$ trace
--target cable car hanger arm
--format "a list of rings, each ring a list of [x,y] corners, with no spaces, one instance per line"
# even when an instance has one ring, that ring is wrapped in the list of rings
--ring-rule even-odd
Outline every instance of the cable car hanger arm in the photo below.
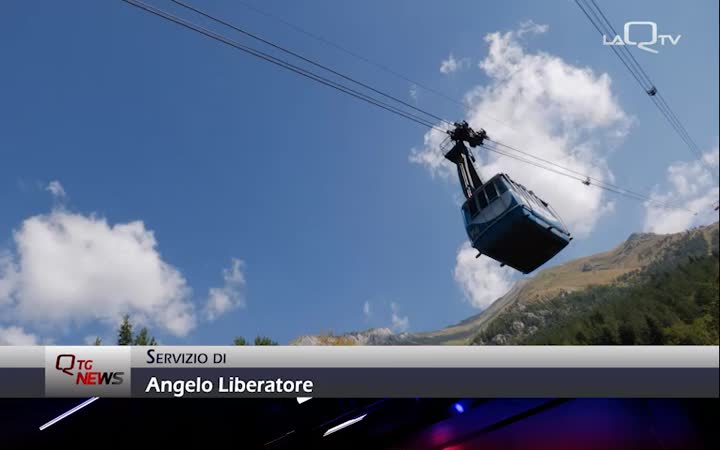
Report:
[[[446,132],[455,143],[454,145],[444,156],[457,166],[458,175],[465,197],[469,199],[477,189],[481,187],[483,183],[474,165],[475,158],[465,145],[465,141],[472,147],[480,146],[487,137],[485,130],[481,129],[478,131],[473,130],[466,121],[454,123],[455,128]]]

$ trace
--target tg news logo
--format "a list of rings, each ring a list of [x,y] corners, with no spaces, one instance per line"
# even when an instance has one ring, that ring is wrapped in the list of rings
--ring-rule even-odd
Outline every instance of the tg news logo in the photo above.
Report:
[[[80,359],[74,354],[67,353],[56,356],[55,369],[73,378],[75,385],[117,385],[122,384],[124,380],[125,372],[121,371],[114,371],[116,372],[94,370],[94,359]]]

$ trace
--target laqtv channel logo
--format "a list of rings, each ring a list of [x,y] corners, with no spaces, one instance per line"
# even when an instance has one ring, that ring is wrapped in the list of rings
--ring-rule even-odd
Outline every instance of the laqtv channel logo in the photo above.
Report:
[[[603,45],[610,46],[635,46],[639,49],[655,54],[660,53],[654,46],[659,43],[660,46],[664,46],[669,45],[673,46],[677,45],[683,35],[679,34],[675,35],[665,34],[658,34],[658,27],[657,23],[649,21],[633,21],[625,23],[623,36],[616,35],[610,40],[607,35],[603,34]]]

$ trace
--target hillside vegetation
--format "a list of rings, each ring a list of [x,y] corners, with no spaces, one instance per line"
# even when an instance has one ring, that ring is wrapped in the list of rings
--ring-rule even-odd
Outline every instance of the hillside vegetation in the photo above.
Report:
[[[547,301],[518,304],[512,306],[498,316],[472,339],[473,344],[506,344],[611,345],[718,344],[718,300],[720,293],[718,286],[718,231],[716,226],[709,237],[704,233],[688,233],[667,250],[663,258],[657,260],[643,270],[626,273],[607,285],[591,287],[582,291],[562,295]]]

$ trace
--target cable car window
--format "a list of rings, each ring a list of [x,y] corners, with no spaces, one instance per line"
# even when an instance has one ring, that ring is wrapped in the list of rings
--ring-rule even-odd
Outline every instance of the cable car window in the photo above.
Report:
[[[476,196],[478,200],[479,206],[480,209],[484,209],[488,204],[484,191],[478,191],[477,195]]]
[[[523,198],[522,197],[521,189],[515,182],[508,178],[509,186],[510,184],[510,189],[512,190],[517,201],[521,204],[525,203]]]
[[[521,195],[523,198],[524,202],[527,206],[532,208],[533,203],[527,191],[522,187],[519,188],[518,191]]]
[[[538,209],[544,209],[538,198],[533,194],[532,197],[532,199]]]
[[[489,182],[486,186],[485,191],[486,192],[488,197],[488,201],[491,202],[496,198],[497,198],[498,194],[494,184],[490,183]]]
[[[501,178],[499,178],[495,180],[496,187],[498,191],[499,195],[501,195],[507,192],[508,188],[505,181]]]
[[[540,208],[546,211],[547,211],[547,208],[543,201],[539,198],[536,197],[538,203]]]
[[[469,212],[468,209],[467,205],[464,205],[462,209],[462,210],[464,217],[466,223],[469,223],[471,221],[471,217]]]
[[[471,201],[468,202],[468,209],[471,216],[471,217],[475,217],[477,215],[478,211],[478,209],[474,201],[473,202],[471,198]]]
[[[478,211],[477,207],[475,203],[471,197],[466,203],[463,208],[463,211],[465,215],[466,222],[469,222],[477,215]]]
[[[534,194],[532,194],[532,198],[535,203],[535,204],[539,209],[544,210],[546,209],[541,200]]]

